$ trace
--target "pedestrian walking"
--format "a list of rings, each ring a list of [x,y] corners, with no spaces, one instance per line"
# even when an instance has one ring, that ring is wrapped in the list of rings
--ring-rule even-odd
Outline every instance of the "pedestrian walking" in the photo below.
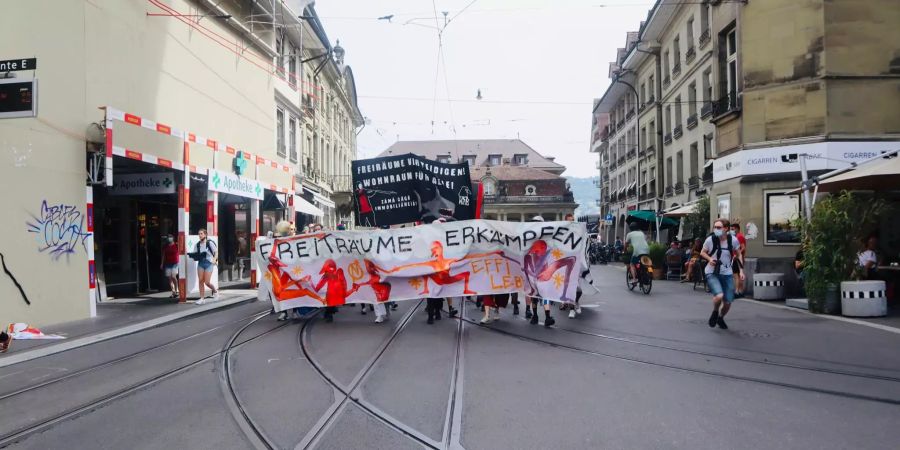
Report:
[[[198,233],[200,239],[196,244],[194,254],[198,261],[198,267],[197,271],[200,296],[196,302],[197,306],[205,303],[205,288],[208,287],[212,290],[212,299],[218,299],[218,289],[212,284],[211,279],[217,260],[218,253],[216,243],[208,239],[207,230],[201,228]]]
[[[179,259],[179,254],[178,245],[176,244],[173,236],[170,234],[166,236],[166,243],[163,249],[163,261],[161,262],[160,269],[162,269],[169,282],[171,294],[171,298],[177,298],[179,295],[178,284],[178,277],[179,273],[178,269]]]
[[[713,294],[713,310],[707,323],[711,328],[717,325],[722,329],[729,329],[723,318],[729,311],[734,298],[734,278],[732,264],[736,257],[738,262],[743,263],[743,258],[739,251],[740,244],[736,237],[728,234],[729,224],[728,219],[720,219],[715,220],[713,233],[706,238],[701,251],[701,257],[707,261],[705,272],[708,287]],[[745,275],[741,271],[738,276],[742,281]]]
[[[733,267],[735,288],[735,297],[740,298],[744,296],[744,277],[740,276],[743,271],[743,262],[746,257],[746,240],[745,236],[741,231],[740,223],[730,223],[730,234],[738,240],[740,247],[738,252],[741,258],[740,261],[735,260]]]
[[[443,298],[427,298],[426,305],[426,312],[428,315],[427,324],[433,324],[435,320],[441,320],[441,310],[443,302]]]

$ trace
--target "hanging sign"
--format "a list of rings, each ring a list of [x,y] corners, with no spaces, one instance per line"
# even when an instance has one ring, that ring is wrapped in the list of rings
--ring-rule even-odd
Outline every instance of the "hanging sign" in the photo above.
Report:
[[[457,220],[475,219],[476,215],[477,199],[473,192],[468,163],[440,163],[412,154],[399,155],[352,161],[352,176],[357,225],[371,227],[417,222],[427,222],[445,216],[451,216]]]
[[[0,72],[20,71],[25,70],[36,70],[36,58],[26,58],[24,59],[0,60]]]
[[[171,194],[175,193],[176,184],[175,183],[174,174],[170,172],[160,172],[156,173],[126,174],[116,176],[113,185],[109,190],[109,195],[128,195],[151,194]]]
[[[260,200],[264,199],[264,189],[262,183],[257,180],[253,180],[212,169],[208,169],[208,189],[214,191]]]

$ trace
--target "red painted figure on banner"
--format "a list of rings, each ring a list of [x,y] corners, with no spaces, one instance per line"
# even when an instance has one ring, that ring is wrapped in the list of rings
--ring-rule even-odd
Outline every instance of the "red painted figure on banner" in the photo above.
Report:
[[[367,272],[370,276],[369,280],[361,283],[354,283],[347,295],[349,295],[357,291],[363,286],[369,285],[375,293],[377,302],[384,302],[389,301],[391,289],[391,284],[386,282],[382,282],[380,272],[385,271],[377,266],[373,261],[366,259],[364,261]]]
[[[531,247],[523,258],[523,270],[531,288],[531,292],[527,295],[532,296],[537,296],[536,285],[538,281],[542,282],[550,280],[556,272],[562,268],[565,268],[565,272],[563,284],[563,293],[560,299],[564,301],[574,301],[567,296],[571,274],[576,264],[576,256],[562,257],[553,261],[550,251],[548,253],[548,246],[546,242],[542,240],[537,240]]]
[[[355,190],[357,207],[359,216],[359,225],[367,227],[377,227],[374,210],[371,204],[371,199],[379,195],[396,195],[396,192],[367,189],[360,187]]]
[[[302,284],[310,284],[311,277],[307,276],[297,280],[292,279],[289,274],[282,269],[288,266],[275,256],[273,247],[273,251],[270,255],[267,269],[269,273],[272,286],[272,290],[277,300],[282,301],[302,297],[310,297],[315,299],[320,302],[326,302],[314,291]],[[294,285],[297,289],[289,289]]]
[[[497,251],[485,253],[468,255],[462,258],[445,258],[443,254],[443,245],[438,241],[433,241],[431,248],[431,255],[436,258],[434,260],[404,265],[396,267],[387,271],[387,273],[393,273],[407,268],[418,267],[430,267],[434,272],[425,275],[423,278],[424,282],[424,290],[418,294],[429,294],[428,283],[429,279],[440,286],[452,284],[460,281],[464,281],[464,295],[474,295],[478,293],[469,289],[470,272],[461,272],[451,276],[450,271],[453,264],[469,259],[479,258],[494,255],[502,255],[502,251]]]
[[[325,300],[326,306],[339,306],[345,304],[346,298],[349,294],[343,269],[339,268],[334,260],[328,258],[323,265],[320,271],[321,277],[315,287],[315,291],[319,291],[324,285],[327,285]]]

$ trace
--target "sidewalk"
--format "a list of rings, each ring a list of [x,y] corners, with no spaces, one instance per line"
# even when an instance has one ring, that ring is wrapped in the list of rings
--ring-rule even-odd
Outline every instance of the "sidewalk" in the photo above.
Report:
[[[129,334],[188,317],[227,307],[256,299],[257,291],[249,289],[232,289],[226,288],[220,291],[219,299],[215,301],[207,297],[205,305],[196,305],[194,300],[188,300],[185,304],[169,297],[167,292],[136,298],[121,298],[107,301],[97,304],[97,316],[93,318],[40,327],[45,334],[57,334],[67,337],[62,340],[15,340],[8,353],[0,354],[0,368],[13,364]]]

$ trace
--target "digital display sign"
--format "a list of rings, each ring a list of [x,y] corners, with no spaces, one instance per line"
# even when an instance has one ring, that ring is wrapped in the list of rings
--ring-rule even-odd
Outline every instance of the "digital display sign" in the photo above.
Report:
[[[35,117],[37,110],[37,83],[36,79],[28,80],[6,79],[0,79],[0,118]]]

